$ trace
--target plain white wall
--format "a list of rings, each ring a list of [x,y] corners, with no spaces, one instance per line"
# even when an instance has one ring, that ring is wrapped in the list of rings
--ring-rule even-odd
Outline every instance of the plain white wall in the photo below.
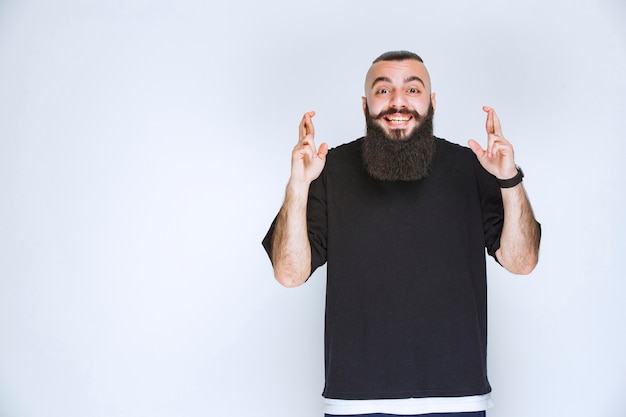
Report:
[[[321,268],[304,287],[288,290],[275,283],[260,241],[280,205],[289,171],[289,160],[302,112],[315,109],[318,139],[334,146],[363,135],[361,100],[363,78],[371,60],[388,49],[410,49],[422,55],[430,69],[438,101],[435,128],[438,135],[464,145],[469,137],[485,142],[483,104],[495,106],[526,175],[525,184],[544,231],[540,265],[530,277],[514,277],[490,262],[489,366],[495,404],[490,417],[624,416],[623,392],[626,387],[625,240],[624,143],[626,98],[626,6],[623,1],[534,0],[525,2],[419,1],[267,1],[3,0],[0,11],[0,417],[73,417],[320,416],[323,378],[322,331],[325,271]]]

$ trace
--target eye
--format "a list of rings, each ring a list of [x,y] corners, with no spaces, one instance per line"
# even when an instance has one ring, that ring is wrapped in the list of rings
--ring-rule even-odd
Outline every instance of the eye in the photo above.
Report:
[[[385,94],[389,93],[389,90],[388,89],[383,87],[383,88],[378,89],[376,93],[379,94]]]
[[[421,91],[417,88],[415,87],[411,87],[407,89],[407,92],[410,94],[419,94],[420,92]]]

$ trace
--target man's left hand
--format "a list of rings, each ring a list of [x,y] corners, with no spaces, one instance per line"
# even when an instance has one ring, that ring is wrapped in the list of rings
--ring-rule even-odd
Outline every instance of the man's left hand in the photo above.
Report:
[[[505,180],[514,177],[517,173],[517,168],[515,164],[513,147],[506,139],[503,135],[499,119],[493,108],[483,106],[483,111],[487,112],[486,127],[488,141],[486,150],[482,148],[478,142],[472,139],[468,140],[468,145],[476,155],[481,165],[490,173],[499,179]]]

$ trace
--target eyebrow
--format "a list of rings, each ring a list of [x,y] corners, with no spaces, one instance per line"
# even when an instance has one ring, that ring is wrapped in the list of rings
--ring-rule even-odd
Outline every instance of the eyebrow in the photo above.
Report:
[[[390,83],[392,82],[390,78],[385,76],[378,76],[372,83],[371,87],[373,88],[377,83],[382,82],[386,82]],[[417,81],[420,82],[425,88],[425,84],[423,80],[419,77],[415,75],[414,75],[407,77],[404,81],[405,84],[413,81]]]
[[[406,78],[404,82],[407,83],[414,81],[419,81],[425,88],[425,84],[424,81],[419,77],[414,75],[407,78]]]

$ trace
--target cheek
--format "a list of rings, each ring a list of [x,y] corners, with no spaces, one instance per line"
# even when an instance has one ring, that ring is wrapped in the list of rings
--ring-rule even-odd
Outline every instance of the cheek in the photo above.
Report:
[[[377,117],[380,112],[381,111],[376,108],[369,107],[369,115],[373,118]]]
[[[412,102],[413,107],[420,115],[425,114],[427,113],[429,106],[430,100],[425,100],[419,99],[421,100],[416,100]]]
[[[380,100],[376,100],[376,99],[370,97],[367,102],[369,109],[369,114],[373,116],[378,115],[381,111],[385,109],[385,103]]]

